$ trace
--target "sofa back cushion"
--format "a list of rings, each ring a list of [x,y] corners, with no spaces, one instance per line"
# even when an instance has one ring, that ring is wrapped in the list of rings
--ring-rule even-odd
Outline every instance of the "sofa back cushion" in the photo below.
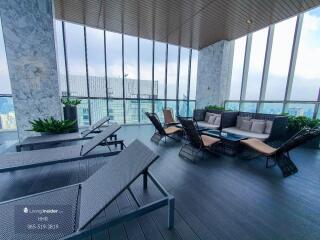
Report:
[[[266,134],[270,134],[271,132],[272,127],[273,123],[273,121],[269,120],[267,122],[266,120],[266,125],[265,132]]]
[[[215,120],[214,125],[220,126],[221,124],[221,115],[219,114],[220,115],[216,116]]]
[[[242,120],[240,127],[241,130],[247,131],[251,131],[252,123],[254,123],[250,120]]]
[[[260,133],[261,134],[265,132],[266,125],[266,121],[264,120],[253,119],[251,120],[252,122],[251,131],[256,133]]]
[[[215,121],[216,118],[218,118],[214,115],[210,115],[212,116],[209,116],[209,118],[207,122],[210,124],[214,125]]]
[[[210,116],[214,116],[215,114],[214,113],[206,112],[205,119],[204,121],[207,122],[209,121]]]
[[[237,117],[236,126],[237,128],[241,128],[241,127],[243,120],[247,120],[248,121],[252,118],[248,117],[245,117],[239,116]]]

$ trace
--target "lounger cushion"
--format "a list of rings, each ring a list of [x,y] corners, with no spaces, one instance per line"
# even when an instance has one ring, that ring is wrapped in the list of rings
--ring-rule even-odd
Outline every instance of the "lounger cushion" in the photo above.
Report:
[[[166,134],[168,135],[177,133],[181,131],[182,131],[182,129],[174,126],[170,126],[170,127],[164,129]]]
[[[213,125],[203,121],[199,121],[198,123],[197,121],[198,126],[203,128],[214,129],[214,130],[219,128],[219,126],[217,125]]]
[[[277,149],[270,146],[258,139],[253,138],[249,138],[251,139],[241,140],[241,144],[242,143],[255,150],[261,153],[269,156],[275,153]]]
[[[225,132],[226,132],[243,136],[250,138],[255,138],[259,139],[263,141],[267,139],[269,136],[269,134],[265,134],[265,133],[262,134],[256,133],[249,131],[244,131],[236,127],[231,127],[229,128],[225,128],[221,130]]]
[[[201,135],[202,140],[205,147],[209,147],[220,141],[220,139],[212,137],[205,135]]]

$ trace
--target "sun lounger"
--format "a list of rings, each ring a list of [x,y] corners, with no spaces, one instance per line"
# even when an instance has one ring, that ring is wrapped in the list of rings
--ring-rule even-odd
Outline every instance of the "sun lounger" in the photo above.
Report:
[[[221,143],[220,139],[212,137],[205,135],[201,135],[197,129],[198,129],[197,122],[190,118],[178,117],[179,121],[181,124],[188,140],[188,142],[183,145],[180,150],[179,153],[180,156],[188,159],[193,161],[197,160],[197,157],[198,153],[202,153],[202,158],[203,156],[204,150],[212,151],[215,145]]]
[[[310,129],[312,128],[306,128],[301,130],[287,141],[283,143],[280,147],[276,148],[265,143],[260,140],[253,138],[248,139],[244,140],[241,140],[241,143],[253,150],[265,156],[266,158],[266,169],[277,165],[281,170],[284,177],[289,176],[298,172],[298,169],[291,159],[289,152],[293,149],[320,135],[320,127]],[[273,164],[269,164],[269,160],[273,160]]]
[[[87,140],[93,137],[92,134],[95,133],[100,133],[102,125],[109,121],[111,119],[108,117],[104,117],[89,127],[89,128],[82,132],[78,132],[61,134],[54,134],[39,136],[28,137],[21,142],[16,145],[16,150],[19,152],[25,150],[32,150],[35,148],[39,149],[44,148],[56,147],[57,144],[75,141]],[[118,135],[114,134],[110,136],[111,141],[112,140],[117,140],[117,136]]]
[[[145,112],[146,115],[155,127],[156,131],[152,137],[151,136],[151,140],[157,143],[158,143],[164,138],[166,143],[166,137],[176,140],[178,140],[172,136],[182,134],[182,129],[175,126],[163,127],[156,113],[151,113]]]
[[[4,154],[0,156],[0,172],[22,169],[39,166],[72,161],[80,160],[94,157],[103,156],[109,156],[114,155],[119,153],[119,151],[111,151],[109,146],[112,145],[121,144],[121,150],[123,149],[124,145],[123,141],[106,141],[109,137],[120,129],[120,126],[117,124],[113,124],[97,135],[83,144],[62,147],[19,152]],[[90,152],[100,144],[106,145],[108,147],[109,147],[109,151],[105,151],[94,153]]]
[[[136,140],[115,157],[111,159],[109,163],[101,168],[82,183],[69,186],[32,195],[0,203],[0,239],[38,240],[69,239],[92,239],[92,234],[103,231],[107,228],[123,222],[128,221],[163,207],[168,207],[168,227],[172,229],[174,222],[174,197],[169,194],[157,181],[148,170],[149,166],[159,157],[142,143]],[[163,195],[161,199],[142,206],[138,204],[138,208],[129,212],[124,215],[118,216],[105,223],[105,221],[95,225],[91,224],[96,217],[116,199],[120,194],[126,190],[136,199],[130,188],[131,184],[141,175],[143,175],[143,187],[147,189],[147,178],[151,180]],[[32,218],[29,213],[32,208],[56,209],[60,206],[67,206],[63,216],[55,220],[60,227],[59,231],[44,229],[40,230],[32,228],[28,230],[24,222],[32,223]],[[45,213],[42,217],[46,217]]]

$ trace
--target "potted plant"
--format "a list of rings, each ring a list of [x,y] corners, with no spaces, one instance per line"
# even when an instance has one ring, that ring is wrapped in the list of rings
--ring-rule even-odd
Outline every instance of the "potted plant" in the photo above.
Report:
[[[62,99],[62,102],[64,106],[63,108],[64,118],[65,120],[76,121],[76,122],[74,126],[74,132],[78,131],[77,114],[77,104],[78,106],[81,102],[82,101],[78,99],[74,99],[66,98],[67,99]]]
[[[47,119],[40,119],[40,118],[36,120],[30,121],[30,123],[32,127],[31,131],[33,131],[41,133],[41,135],[51,134],[55,134],[68,133],[74,131],[74,126],[76,123],[76,121],[66,120],[57,120],[52,117],[51,117]]]
[[[223,111],[226,109],[222,106],[213,105],[209,105],[204,108],[207,110],[214,110]]]
[[[302,129],[306,127],[313,128],[320,125],[320,120],[316,119],[309,118],[305,116],[288,116],[288,136],[289,138],[293,136],[295,134]],[[313,148],[319,148],[320,142],[320,137],[318,137],[314,139],[310,141],[308,141],[305,145],[305,146]]]

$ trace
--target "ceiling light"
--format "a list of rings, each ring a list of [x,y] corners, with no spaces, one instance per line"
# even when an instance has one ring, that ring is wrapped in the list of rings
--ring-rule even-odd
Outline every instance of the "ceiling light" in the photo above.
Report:
[[[248,24],[252,24],[253,21],[251,19],[247,19],[246,22]]]

